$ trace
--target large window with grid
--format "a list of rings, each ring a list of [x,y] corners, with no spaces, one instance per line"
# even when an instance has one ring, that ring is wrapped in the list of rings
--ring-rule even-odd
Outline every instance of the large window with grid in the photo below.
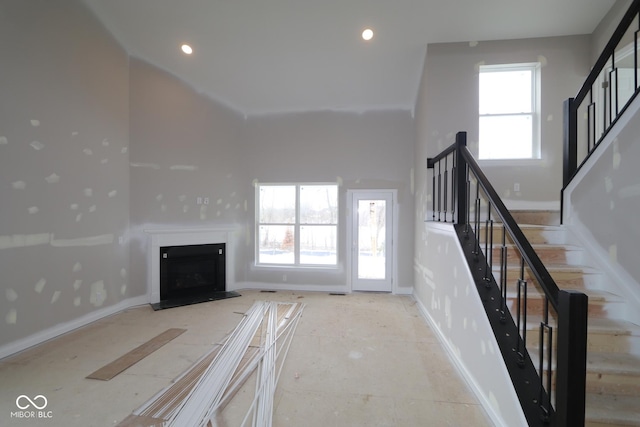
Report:
[[[263,265],[306,266],[337,266],[338,194],[338,186],[334,184],[314,184],[257,184],[256,191],[256,264]]]
[[[539,63],[513,64],[480,66],[479,73],[479,149],[478,158],[482,160],[495,159],[540,159],[539,122]]]

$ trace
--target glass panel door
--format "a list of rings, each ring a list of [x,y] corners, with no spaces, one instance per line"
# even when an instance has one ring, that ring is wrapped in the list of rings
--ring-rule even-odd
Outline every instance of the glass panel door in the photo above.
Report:
[[[392,219],[393,193],[381,191],[374,192],[356,191],[353,195],[352,212],[353,216],[352,223],[352,291],[371,291],[392,292],[392,237],[393,223]]]

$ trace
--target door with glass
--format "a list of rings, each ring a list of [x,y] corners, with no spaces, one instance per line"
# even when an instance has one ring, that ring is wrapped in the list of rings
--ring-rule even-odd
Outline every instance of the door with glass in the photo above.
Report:
[[[351,243],[351,282],[353,291],[367,291],[392,292],[393,264],[393,210],[394,196],[393,191],[352,191]]]

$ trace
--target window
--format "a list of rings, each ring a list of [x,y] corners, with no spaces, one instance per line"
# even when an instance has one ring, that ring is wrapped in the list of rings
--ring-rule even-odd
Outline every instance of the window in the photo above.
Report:
[[[540,158],[539,128],[539,116],[538,112],[539,98],[539,63],[532,64],[520,64],[480,66],[479,78],[479,159],[535,159]]]
[[[338,206],[338,186],[334,184],[258,184],[257,189],[257,225],[256,240],[257,264],[266,265],[311,266],[337,266],[337,228]]]

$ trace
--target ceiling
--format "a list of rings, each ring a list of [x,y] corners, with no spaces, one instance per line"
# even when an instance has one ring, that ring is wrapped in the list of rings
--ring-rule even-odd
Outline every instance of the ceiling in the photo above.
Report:
[[[84,0],[129,53],[172,73],[198,90],[246,115],[314,110],[345,110],[398,109],[413,110],[423,65],[427,43],[462,42],[582,34],[591,34],[613,4],[613,0],[252,0]],[[366,26],[375,30],[374,38],[367,43],[359,36]],[[188,57],[179,50],[183,42],[193,46],[194,53]]]

